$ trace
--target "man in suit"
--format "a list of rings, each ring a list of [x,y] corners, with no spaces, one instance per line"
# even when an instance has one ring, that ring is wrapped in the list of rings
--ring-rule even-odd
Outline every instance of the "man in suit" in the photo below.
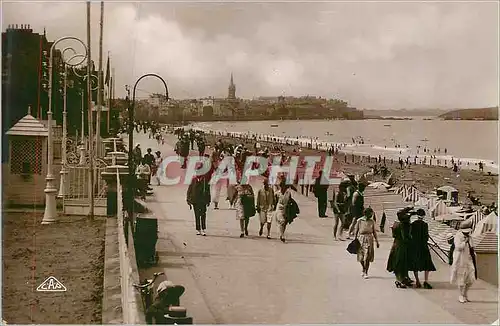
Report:
[[[209,182],[205,176],[200,175],[193,179],[187,190],[187,202],[190,208],[194,210],[196,230],[197,230],[197,235],[201,235],[206,236],[205,229],[206,231],[206,212],[211,200],[210,190],[210,186]]]
[[[314,186],[314,194],[318,201],[318,214],[320,218],[323,218],[328,217],[326,214],[328,200],[327,199],[328,195],[328,191],[329,185],[327,181],[323,176],[323,172],[321,169],[319,172],[319,176],[316,178]]]

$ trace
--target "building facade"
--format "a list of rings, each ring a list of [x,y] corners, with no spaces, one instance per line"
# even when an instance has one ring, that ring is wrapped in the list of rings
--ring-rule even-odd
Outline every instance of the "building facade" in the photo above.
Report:
[[[45,31],[41,34],[35,33],[27,23],[19,25],[9,25],[2,36],[2,162],[6,161],[8,154],[5,133],[26,114],[28,107],[31,107],[32,116],[40,120],[47,120],[48,104],[48,69],[50,58],[50,50],[54,42],[48,41]],[[77,131],[81,134],[81,110],[87,111],[87,101],[83,101],[82,108],[82,97],[86,99],[86,83],[83,78],[77,76],[74,70],[70,69],[68,73],[67,104],[68,134],[75,135]],[[63,107],[63,77],[64,67],[60,49],[55,49],[53,53],[52,72],[52,106],[53,118],[58,125],[62,125]],[[105,112],[102,118],[101,134],[106,123]],[[86,67],[75,71],[81,75],[85,75]],[[84,113],[84,128],[87,128],[87,122],[88,114]],[[96,101],[97,90],[92,92],[92,100]],[[91,70],[96,76],[95,64]]]
[[[5,133],[21,119],[26,115],[27,110],[29,106],[34,117],[43,120],[47,119],[48,94],[44,87],[48,78],[47,72],[43,68],[47,66],[47,56],[52,44],[48,42],[45,34],[34,33],[29,25],[9,25],[2,35],[2,149],[2,161],[6,161],[8,154]],[[55,120],[62,120],[62,113],[56,114],[60,111],[62,96],[58,91],[61,85],[59,76],[61,72],[59,68],[60,52],[57,52],[53,72],[53,92],[54,116]]]

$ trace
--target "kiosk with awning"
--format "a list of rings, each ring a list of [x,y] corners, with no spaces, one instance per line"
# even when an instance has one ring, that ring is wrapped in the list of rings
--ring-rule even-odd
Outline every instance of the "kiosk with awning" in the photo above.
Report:
[[[458,190],[450,186],[443,186],[439,188],[436,191],[437,196],[441,199],[447,201],[451,203],[458,204]]]

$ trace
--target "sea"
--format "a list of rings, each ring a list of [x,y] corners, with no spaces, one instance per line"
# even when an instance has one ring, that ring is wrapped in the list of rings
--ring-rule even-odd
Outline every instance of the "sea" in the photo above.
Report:
[[[209,122],[195,123],[194,127],[198,129],[251,134],[269,135],[279,137],[298,138],[305,141],[310,140],[335,144],[346,144],[344,152],[366,155],[391,157],[424,156],[434,155],[438,158],[451,160],[451,158],[465,162],[477,163],[481,161],[492,170],[498,171],[498,155],[499,125],[498,121],[482,121],[444,120],[427,117],[411,117],[411,120],[300,120],[221,122]],[[424,148],[430,149],[428,153],[423,152]]]

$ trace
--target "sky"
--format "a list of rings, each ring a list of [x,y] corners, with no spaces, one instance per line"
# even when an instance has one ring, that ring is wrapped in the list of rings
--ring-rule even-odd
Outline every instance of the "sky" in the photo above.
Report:
[[[498,106],[499,90],[499,6],[497,2],[274,2],[117,2],[105,1],[104,12],[103,64],[105,69],[108,50],[115,70],[117,96],[125,96],[125,84],[132,85],[144,73],[157,73],[166,80],[171,98],[227,97],[230,74],[233,73],[237,97],[250,98],[261,96],[319,96],[347,100],[351,106],[367,109],[434,108],[463,108]],[[76,1],[54,2],[2,2],[2,31],[10,24],[30,24],[35,32],[42,33],[45,28],[49,40],[74,35],[86,42],[86,3]],[[91,14],[92,41],[91,45],[92,59],[98,62],[100,2],[93,2]],[[145,97],[154,92],[164,92],[163,84],[158,79],[148,78],[138,84],[137,98]],[[74,43],[61,43],[61,49]]]

